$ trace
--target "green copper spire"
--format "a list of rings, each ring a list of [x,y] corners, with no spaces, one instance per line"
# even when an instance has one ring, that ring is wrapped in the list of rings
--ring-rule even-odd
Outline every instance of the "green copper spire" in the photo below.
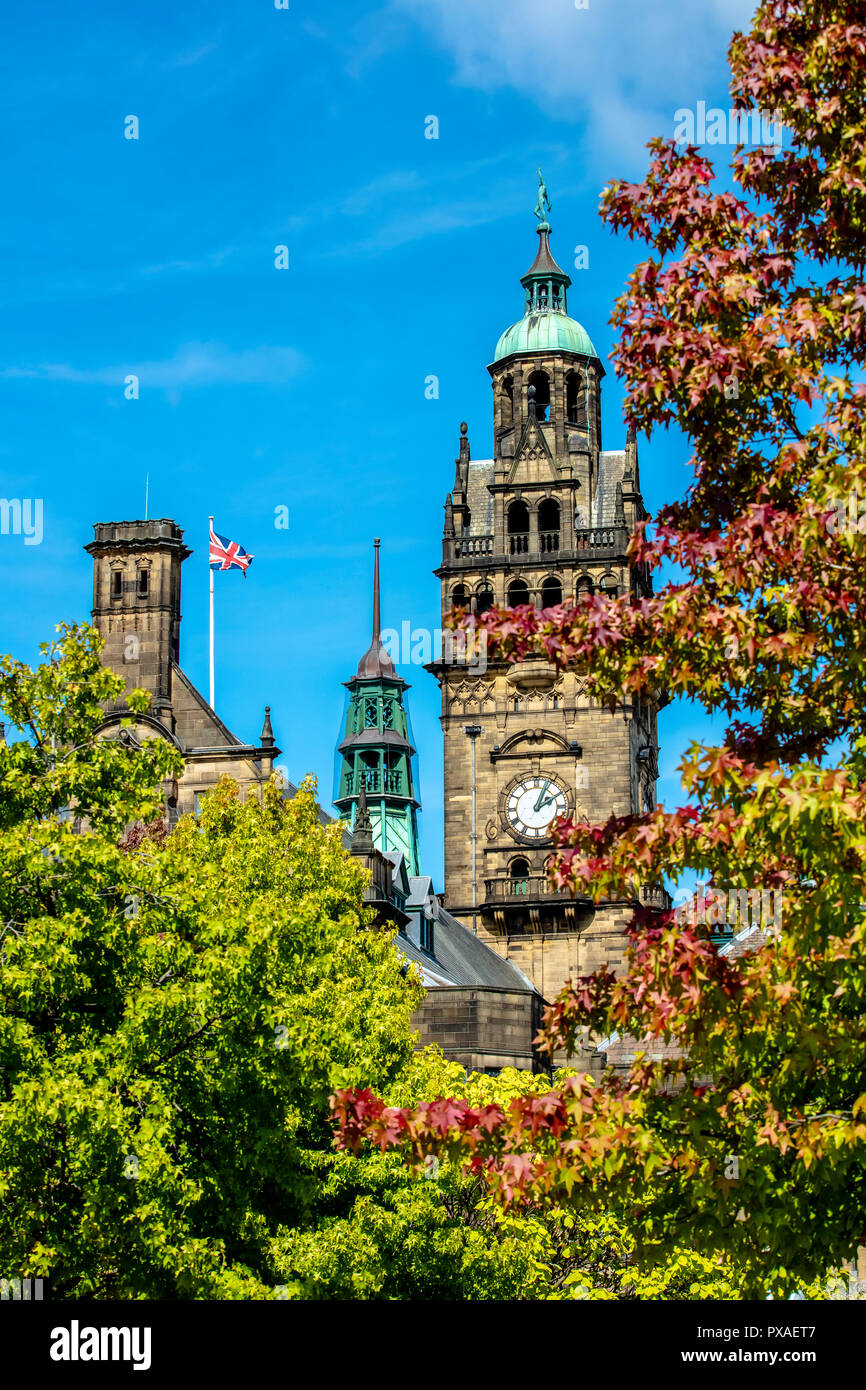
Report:
[[[534,213],[538,220],[539,248],[533,265],[521,281],[526,291],[525,314],[553,312],[567,314],[567,303],[566,292],[571,283],[569,276],[561,269],[552,256],[549,245],[550,225],[544,213],[550,210],[550,201],[540,169],[538,169],[539,187],[537,204]]]
[[[417,816],[419,805],[414,788],[413,761],[415,752],[403,693],[410,688],[399,676],[381,639],[379,563],[379,538],[374,543],[373,629],[371,645],[361,659],[355,676],[346,684],[349,694],[338,756],[334,802],[342,816],[357,830],[372,834],[374,845],[383,852],[400,851],[404,856],[410,877],[420,873]]]

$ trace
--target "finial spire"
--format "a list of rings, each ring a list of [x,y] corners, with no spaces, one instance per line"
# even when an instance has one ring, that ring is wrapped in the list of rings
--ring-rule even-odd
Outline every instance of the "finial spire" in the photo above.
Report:
[[[260,747],[272,747],[275,742],[271,723],[270,714],[271,706],[265,705],[265,717],[260,742]]]
[[[361,774],[360,783],[360,791],[356,808],[355,821],[352,834],[352,850],[353,854],[371,853],[374,847],[372,824],[369,814],[366,792],[366,784],[365,777]]]
[[[539,167],[539,190],[534,214],[538,220],[537,230],[539,238],[538,250],[534,261],[526,275],[520,278],[526,292],[525,315],[553,312],[561,312],[567,315],[567,290],[571,283],[570,278],[555,261],[550,251],[549,238],[551,227],[546,215],[551,206],[545,182]]]
[[[375,553],[374,564],[373,624],[373,644],[377,643],[380,638],[381,625],[380,620],[380,589],[379,558],[380,538],[374,538],[374,549]]]
[[[370,647],[361,660],[356,675],[360,678],[396,677],[394,666],[386,648],[381,641],[380,594],[379,559],[380,538],[374,538],[373,632]]]

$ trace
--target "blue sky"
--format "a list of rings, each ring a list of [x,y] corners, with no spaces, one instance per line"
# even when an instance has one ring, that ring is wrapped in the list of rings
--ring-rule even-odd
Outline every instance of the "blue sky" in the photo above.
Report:
[[[574,272],[569,304],[605,361],[613,344],[607,318],[640,249],[607,235],[597,216],[599,191],[611,176],[641,177],[647,138],[673,132],[675,110],[703,101],[728,108],[725,50],[733,29],[747,25],[752,6],[743,0],[707,0],[687,13],[680,4],[595,0],[579,11],[571,0],[315,0],[291,0],[287,11],[267,0],[70,6],[53,1],[6,14],[1,23],[4,215],[0,225],[0,496],[44,499],[44,539],[39,546],[0,535],[0,650],[31,661],[58,621],[88,618],[91,599],[90,541],[93,522],[141,517],[150,474],[150,515],[174,517],[195,552],[184,568],[182,667],[207,690],[207,518],[257,556],[248,576],[217,575],[217,709],[239,738],[255,739],[267,701],[290,777],[316,772],[328,806],[345,682],[369,642],[372,536],[382,536],[384,625],[437,627],[442,507],[464,418],[475,457],[491,456],[490,358],[499,333],[523,311],[519,279],[534,255],[535,167],[542,165],[552,200],[553,252],[571,270],[575,245],[589,247],[589,269]],[[419,755],[424,862],[441,886],[442,794],[438,688],[422,668],[404,668]],[[640,442],[643,489],[651,511],[685,489],[687,445],[674,434]],[[662,716],[662,800],[677,800],[676,765],[688,740],[708,729],[701,715],[677,709]],[[621,389],[609,371],[604,396],[605,447],[622,442]],[[124,399],[124,377],[140,376],[140,399]],[[276,246],[289,247],[289,269],[274,268]],[[139,118],[139,139],[123,138],[127,116]],[[289,530],[274,528],[277,507],[289,507]],[[438,117],[439,139],[425,139],[425,119]],[[424,396],[429,375],[439,377],[439,399]]]

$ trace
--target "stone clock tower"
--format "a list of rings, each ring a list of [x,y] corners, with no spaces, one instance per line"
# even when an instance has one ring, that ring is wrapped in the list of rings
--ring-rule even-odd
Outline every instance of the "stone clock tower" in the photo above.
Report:
[[[654,803],[657,763],[656,707],[627,699],[613,713],[588,701],[579,669],[560,673],[540,658],[513,665],[454,660],[433,666],[441,688],[444,741],[445,885],[448,911],[475,925],[478,935],[522,970],[546,999],[551,1000],[567,979],[622,960],[631,902],[592,902],[552,890],[546,872],[551,818],[568,813],[596,823],[615,815],[642,811]],[[473,461],[464,423],[453,489],[446,498],[442,565],[438,572],[443,613],[456,604],[481,613],[492,604],[549,606],[575,602],[594,592],[648,594],[649,576],[628,563],[625,553],[636,522],[647,516],[641,497],[636,439],[630,431],[622,450],[602,450],[600,396],[604,368],[585,329],[568,315],[567,294],[571,281],[552,257],[541,198],[538,254],[521,282],[525,293],[524,315],[500,336],[492,364],[494,458]]]

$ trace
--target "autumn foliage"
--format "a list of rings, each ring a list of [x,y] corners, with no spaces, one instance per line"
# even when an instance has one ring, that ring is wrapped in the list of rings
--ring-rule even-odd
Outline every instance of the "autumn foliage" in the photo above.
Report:
[[[738,108],[773,111],[786,127],[783,148],[740,149],[720,177],[698,149],[655,140],[643,183],[613,182],[602,195],[603,221],[647,247],[613,315],[628,421],[647,435],[675,424],[691,444],[694,478],[683,500],[670,504],[632,541],[632,562],[669,581],[652,597],[593,595],[574,608],[493,610],[476,620],[486,630],[489,655],[515,660],[532,653],[586,669],[590,695],[613,710],[632,700],[684,697],[728,721],[719,747],[691,746],[681,768],[688,804],[595,825],[559,824],[557,880],[593,897],[637,895],[640,885],[692,874],[720,887],[773,888],[783,892],[783,923],[759,951],[736,959],[720,956],[706,927],[635,909],[627,972],[576,981],[553,1003],[544,1028],[548,1045],[576,1049],[582,1034],[632,1036],[636,1057],[626,1075],[575,1076],[548,1096],[518,1098],[507,1111],[445,1099],[412,1109],[387,1109],[367,1091],[339,1093],[334,1102],[341,1143],[460,1155],[507,1204],[554,1200],[627,1211],[646,1248],[661,1257],[676,1242],[732,1253],[757,1290],[783,1291],[849,1257],[866,1236],[863,1199],[866,1140],[866,961],[864,950],[866,771],[866,359],[866,13],[854,0],[775,0],[758,8],[750,34],[735,36],[730,49],[732,99]]]

